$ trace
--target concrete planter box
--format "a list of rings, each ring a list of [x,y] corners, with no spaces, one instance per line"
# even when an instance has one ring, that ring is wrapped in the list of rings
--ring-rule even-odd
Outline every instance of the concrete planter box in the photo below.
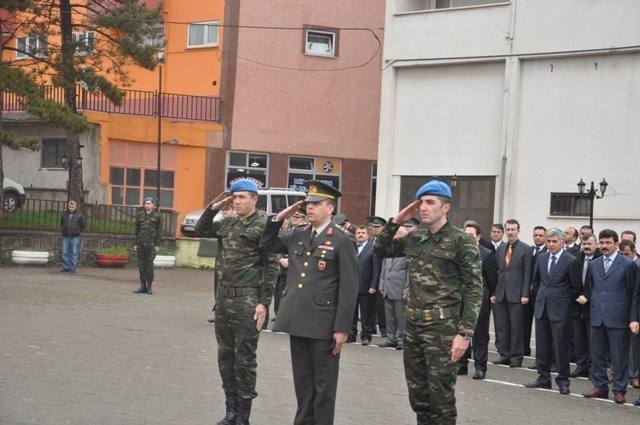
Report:
[[[176,262],[176,257],[172,255],[156,255],[153,262],[154,267],[163,268],[171,268],[175,266]]]
[[[96,265],[100,267],[123,267],[127,265],[129,259],[128,255],[111,254],[101,253],[96,253],[95,260]]]
[[[13,250],[11,254],[11,258],[13,263],[17,265],[47,265],[49,257],[49,253],[45,251],[31,251]]]

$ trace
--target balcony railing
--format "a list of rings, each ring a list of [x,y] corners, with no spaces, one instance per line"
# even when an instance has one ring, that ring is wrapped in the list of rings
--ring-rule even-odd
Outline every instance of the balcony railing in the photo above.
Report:
[[[121,105],[116,105],[100,92],[89,91],[78,85],[76,91],[76,110],[81,111],[93,111],[106,113],[154,117],[158,116],[158,93],[150,91],[128,90],[123,90],[124,96]],[[208,96],[200,96],[166,93],[160,93],[160,113],[161,117],[180,120],[188,120],[218,122],[222,121],[222,106],[220,97]],[[3,111],[10,112],[25,111],[24,98],[11,93],[6,92],[2,94]],[[64,91],[61,87],[43,86],[42,90],[45,98],[60,104],[64,104]]]
[[[68,204],[64,201],[33,199],[27,199],[23,206],[10,213],[6,213],[0,220],[0,229],[27,230],[60,231],[60,219]],[[83,210],[83,214],[85,218],[85,232],[90,233],[129,235],[135,234],[135,227],[136,215],[140,211],[139,207],[132,206],[85,204]],[[162,220],[161,236],[166,237],[176,237],[178,213],[174,211],[165,211],[161,210]]]

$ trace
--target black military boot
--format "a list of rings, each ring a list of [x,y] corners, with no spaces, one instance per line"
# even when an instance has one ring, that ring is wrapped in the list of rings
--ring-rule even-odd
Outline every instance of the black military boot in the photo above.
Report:
[[[252,399],[242,399],[242,398],[238,400],[238,405],[235,425],[250,425],[249,420],[251,409]]]
[[[153,294],[152,289],[152,281],[148,281],[146,285],[146,294],[152,295]]]
[[[215,425],[233,425],[237,424],[236,419],[238,403],[236,400],[226,400],[226,416],[219,422]]]
[[[145,293],[147,292],[146,283],[147,282],[141,281],[140,285],[137,289],[133,291],[133,293],[138,294]]]

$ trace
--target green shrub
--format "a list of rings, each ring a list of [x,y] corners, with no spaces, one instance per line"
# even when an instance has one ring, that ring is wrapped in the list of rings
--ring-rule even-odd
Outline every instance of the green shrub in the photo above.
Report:
[[[102,254],[121,255],[128,255],[128,252],[126,248],[121,246],[113,246],[111,247],[98,249],[97,252]]]

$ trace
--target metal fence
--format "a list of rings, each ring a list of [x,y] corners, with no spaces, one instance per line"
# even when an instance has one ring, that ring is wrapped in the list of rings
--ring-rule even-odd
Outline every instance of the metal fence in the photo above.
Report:
[[[66,208],[66,201],[27,199],[23,206],[10,213],[6,213],[0,220],[0,229],[29,230],[57,231],[61,230],[61,218]],[[85,204],[83,211],[86,223],[84,232],[90,233],[113,234],[135,234],[135,220],[137,213],[142,209],[138,207],[113,205]],[[176,237],[178,213],[174,211],[161,211],[162,219],[162,237]]]
[[[175,119],[218,122],[222,121],[222,106],[220,97],[208,96],[201,96],[167,93],[159,93],[151,91],[129,90],[122,90],[124,97],[121,105],[116,105],[100,92],[89,91],[78,85],[76,89],[76,108],[80,111],[93,111],[106,113],[155,117],[158,111],[158,95],[161,100],[161,117]],[[2,107],[4,112],[25,111],[24,98],[5,91],[2,95],[3,102]],[[49,85],[41,88],[45,98],[60,104],[64,104],[64,92],[62,88]]]

